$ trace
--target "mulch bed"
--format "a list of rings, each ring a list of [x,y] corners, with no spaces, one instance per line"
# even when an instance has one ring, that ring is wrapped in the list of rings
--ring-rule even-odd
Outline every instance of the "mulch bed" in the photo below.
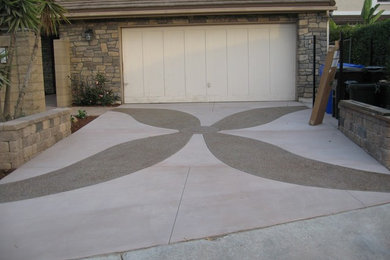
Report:
[[[99,116],[87,116],[87,117],[82,119],[76,118],[77,120],[76,122],[72,122],[71,127],[71,133],[73,133],[77,131],[92,121],[98,117]]]

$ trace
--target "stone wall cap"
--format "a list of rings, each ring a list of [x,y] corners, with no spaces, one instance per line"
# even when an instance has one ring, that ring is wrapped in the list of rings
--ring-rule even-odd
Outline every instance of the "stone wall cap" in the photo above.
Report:
[[[69,114],[70,116],[71,110],[70,108],[56,108],[47,111],[31,115],[24,117],[19,118],[9,121],[0,123],[0,131],[9,131],[22,129],[31,124],[39,122],[57,117],[59,115],[64,115]]]
[[[367,112],[374,115],[385,116],[387,117],[390,116],[390,110],[388,109],[383,108],[375,106],[360,102],[352,100],[341,100],[339,104],[339,108],[342,107],[348,107],[356,110],[357,109]]]

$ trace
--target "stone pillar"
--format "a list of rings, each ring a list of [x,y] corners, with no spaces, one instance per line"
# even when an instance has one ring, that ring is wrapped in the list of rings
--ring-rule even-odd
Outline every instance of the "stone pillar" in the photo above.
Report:
[[[11,116],[14,115],[15,106],[18,99],[19,89],[22,85],[24,81],[33,50],[35,41],[35,34],[31,32],[21,32],[16,34],[15,53],[11,70],[10,83],[11,81],[11,91],[10,108]],[[25,116],[41,112],[46,110],[44,86],[43,85],[42,58],[41,43],[40,38],[39,38],[37,54],[33,62],[30,80],[25,91],[24,102],[22,105],[22,115]],[[2,90],[2,102],[4,102],[4,94],[5,90]]]
[[[0,47],[7,48],[8,50],[10,43],[10,36],[6,35],[2,35],[4,36],[0,36]],[[1,101],[0,105],[3,106],[4,106],[5,94],[5,88],[4,86],[1,90],[0,88],[0,93]],[[1,67],[3,67],[7,66],[7,64],[0,64]],[[7,107],[10,109],[10,106]]]
[[[31,57],[35,41],[35,34],[32,32],[21,32],[17,33],[16,42],[15,55],[13,61],[13,65],[11,69],[11,75],[10,79],[11,85],[11,94],[10,111],[13,116],[19,93],[19,89],[23,84]],[[22,115],[25,116],[46,111],[45,101],[43,77],[42,60],[41,43],[39,38],[37,54],[33,62],[31,76],[25,91],[24,102],[22,105]],[[4,100],[3,95],[2,97],[2,103]]]
[[[68,107],[72,105],[71,81],[70,80],[70,54],[69,56],[70,45],[68,40],[58,39],[54,41],[54,54],[55,64],[56,84],[57,106],[60,107]]]
[[[328,15],[324,12],[322,13],[303,13],[298,15],[298,33],[297,66],[297,85],[298,97],[303,97],[308,98],[312,97],[313,67],[313,35],[316,35],[316,77],[317,87],[318,87],[320,78],[319,75],[319,66],[324,63],[326,57],[328,41]]]

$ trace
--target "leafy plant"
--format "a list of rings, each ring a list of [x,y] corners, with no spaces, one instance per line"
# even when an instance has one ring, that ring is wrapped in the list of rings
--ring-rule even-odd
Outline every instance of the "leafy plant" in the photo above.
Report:
[[[86,110],[78,110],[78,114],[75,116],[79,119],[83,119],[87,117],[87,113]]]
[[[25,93],[28,87],[32,72],[32,66],[37,55],[39,40],[41,33],[48,34],[57,34],[57,27],[61,21],[69,22],[65,16],[65,9],[53,0],[2,0],[0,6],[0,28],[8,28],[11,38],[8,54],[8,67],[6,71],[6,77],[9,78],[11,73],[11,68],[13,64],[15,53],[16,34],[20,31],[31,31],[35,33],[35,39],[31,56],[28,62],[27,70],[21,83],[17,86],[19,91],[14,110],[13,117],[16,118],[23,115],[22,107],[23,107]],[[11,97],[11,85],[7,84],[5,92],[4,109],[1,115],[1,119],[8,118],[12,118],[11,105],[10,107]]]
[[[360,28],[360,25],[348,25],[350,24],[342,25],[338,25],[331,19],[330,18],[329,25],[329,31],[330,29],[329,38],[330,42],[333,42],[340,39],[340,33],[342,32],[344,36],[344,38],[350,38],[354,31],[358,28]]]
[[[72,86],[73,104],[76,105],[86,106],[99,105],[105,106],[108,105],[112,105],[116,101],[120,99],[112,90],[107,88],[106,85],[107,80],[103,74],[99,73],[95,77],[93,84],[84,80],[72,79]]]
[[[373,7],[372,6],[372,0],[365,0],[362,7],[361,16],[363,20],[364,24],[372,24],[376,22],[380,17],[384,11],[385,10],[382,10],[378,11],[375,15],[375,13],[380,4],[378,4]]]

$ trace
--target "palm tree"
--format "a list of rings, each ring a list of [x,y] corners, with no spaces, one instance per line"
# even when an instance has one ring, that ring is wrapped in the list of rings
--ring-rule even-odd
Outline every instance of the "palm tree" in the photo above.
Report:
[[[372,0],[365,0],[363,6],[361,13],[361,15],[364,24],[372,24],[376,22],[380,17],[384,11],[385,10],[381,10],[376,13],[378,14],[375,14],[376,11],[380,4],[378,4],[373,7],[372,6]]]
[[[28,64],[27,71],[24,77],[22,84],[19,84],[19,92],[17,101],[14,110],[14,117],[16,118],[21,116],[25,93],[30,81],[33,64],[37,54],[39,41],[41,33],[46,35],[57,34],[57,26],[63,21],[69,22],[65,16],[65,9],[53,0],[2,0],[2,4],[0,6],[0,27],[7,27],[8,31],[11,35],[11,41],[8,53],[9,57],[7,77],[9,77],[15,51],[16,33],[19,31],[31,31],[35,33],[35,39],[31,57]],[[10,117],[10,86],[6,86],[6,93],[4,103],[4,108],[3,115],[6,117]]]
[[[10,45],[8,49],[8,61],[7,66],[5,69],[4,75],[8,80],[10,76],[11,69],[13,65],[15,50],[16,37],[16,33],[21,30],[23,31],[29,29],[33,30],[37,30],[39,21],[38,18],[38,11],[36,7],[38,2],[35,0],[4,0],[0,6],[0,27],[7,27],[10,34]],[[4,103],[3,112],[1,116],[2,121],[6,119],[11,119],[10,96],[11,98],[11,85],[7,83],[5,91],[5,98]]]

